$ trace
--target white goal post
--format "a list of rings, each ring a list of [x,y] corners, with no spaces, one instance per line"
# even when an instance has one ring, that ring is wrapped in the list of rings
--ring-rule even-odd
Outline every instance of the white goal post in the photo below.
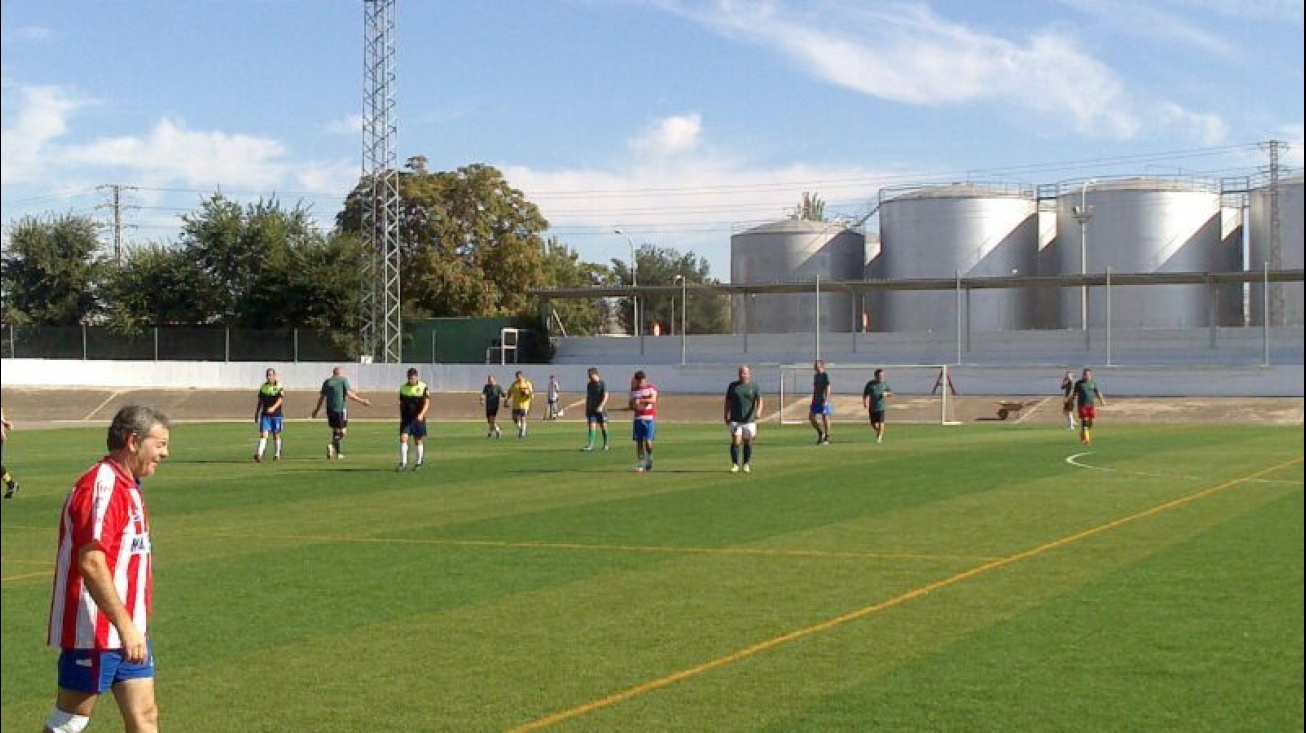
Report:
[[[924,365],[828,364],[824,365],[831,384],[832,422],[865,421],[869,418],[862,402],[863,389],[878,369],[882,369],[893,396],[888,399],[888,422],[948,425],[960,425],[955,416],[957,392],[953,385],[951,368],[945,364]],[[806,424],[809,418],[815,370],[812,363],[781,366],[779,378],[779,418],[781,424]]]

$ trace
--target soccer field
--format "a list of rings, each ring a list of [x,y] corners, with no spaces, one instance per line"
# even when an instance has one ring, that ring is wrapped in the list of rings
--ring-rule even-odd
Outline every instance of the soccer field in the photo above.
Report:
[[[433,423],[425,470],[398,474],[394,422],[353,424],[341,462],[324,458],[327,431],[321,423],[289,423],[284,462],[254,464],[251,424],[175,424],[170,458],[146,484],[156,560],[154,636],[163,729],[192,731],[794,731],[1301,730],[1303,726],[1303,427],[1101,426],[1088,448],[1067,430],[1045,425],[889,425],[885,444],[875,446],[869,427],[837,426],[830,446],[816,446],[810,428],[763,426],[750,475],[732,474],[724,427],[695,424],[660,424],[654,472],[636,474],[627,421],[615,423],[611,452],[580,453],[584,428],[575,422],[535,423],[527,440],[489,440],[475,423]],[[59,508],[70,482],[103,451],[104,429],[18,432],[4,454],[24,489],[2,507],[3,730],[38,730],[53,701],[55,653],[43,646]],[[116,705],[105,698],[91,730],[121,731]]]

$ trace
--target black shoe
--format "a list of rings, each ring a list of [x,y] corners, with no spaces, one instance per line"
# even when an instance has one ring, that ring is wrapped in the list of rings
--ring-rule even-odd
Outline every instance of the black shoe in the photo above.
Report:
[[[20,488],[20,484],[15,481],[9,486],[4,495],[4,499],[10,499],[14,497]]]

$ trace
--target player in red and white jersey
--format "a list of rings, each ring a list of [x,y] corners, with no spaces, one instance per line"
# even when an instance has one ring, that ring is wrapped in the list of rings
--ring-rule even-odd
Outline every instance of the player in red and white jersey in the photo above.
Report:
[[[80,731],[88,725],[99,695],[112,689],[128,731],[157,731],[157,707],[154,682],[154,660],[147,630],[152,598],[152,562],[149,518],[139,484],[168,456],[169,422],[161,412],[149,407],[133,405],[121,408],[112,421],[107,438],[109,454],[78,479],[63,506],[48,633],[48,644],[60,648],[57,700],[45,727],[51,732]]]
[[[653,446],[656,433],[656,416],[659,391],[657,387],[648,381],[644,371],[635,371],[631,384],[629,395],[629,409],[634,412],[633,437],[637,455],[636,472],[652,471],[653,466]]]
[[[106,457],[79,478],[65,503],[62,514],[48,637],[49,645],[63,649],[122,649],[122,638],[105,611],[94,600],[78,567],[80,548],[97,548],[104,554],[107,567],[135,626],[145,634],[152,591],[152,579],[148,522],[138,483],[125,469]]]

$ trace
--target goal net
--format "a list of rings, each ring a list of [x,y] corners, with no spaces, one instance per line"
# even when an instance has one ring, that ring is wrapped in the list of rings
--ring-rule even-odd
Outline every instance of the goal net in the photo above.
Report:
[[[866,421],[869,415],[861,400],[865,385],[872,380],[877,369],[882,369],[892,395],[887,401],[887,420],[893,423],[917,423],[947,425],[960,425],[955,416],[956,394],[948,365],[876,365],[827,363],[825,369],[830,379],[832,412],[830,419],[837,422]],[[815,373],[812,364],[780,366],[780,424],[808,423]]]

